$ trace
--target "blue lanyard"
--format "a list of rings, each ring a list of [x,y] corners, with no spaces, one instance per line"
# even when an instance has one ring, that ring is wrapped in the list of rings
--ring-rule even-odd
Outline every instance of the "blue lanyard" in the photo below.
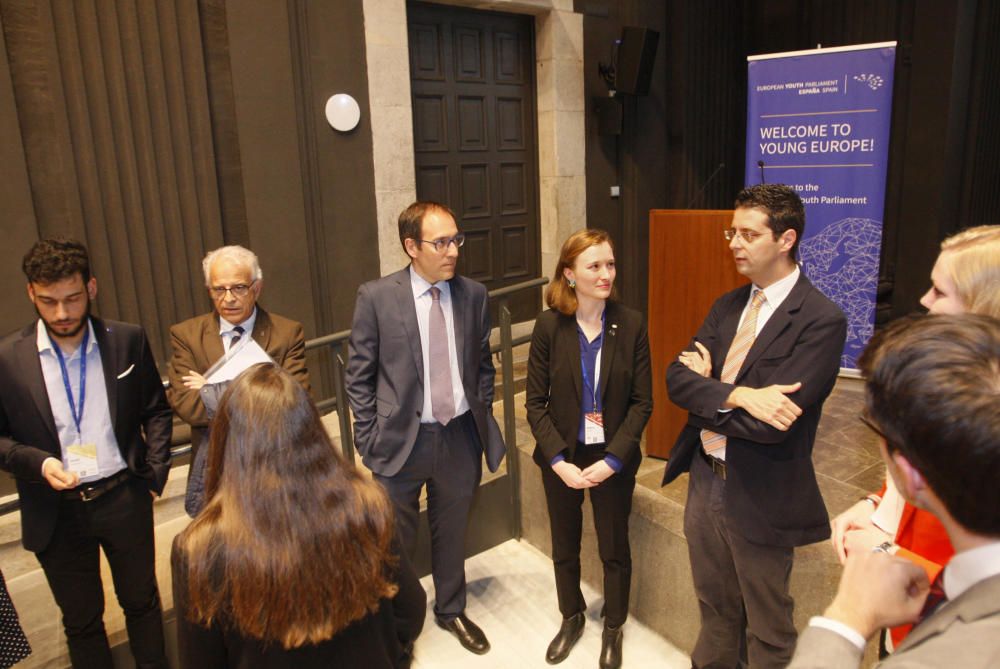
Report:
[[[585,358],[581,354],[581,368],[584,386],[584,389],[590,388],[592,396],[592,411],[597,411],[596,392],[597,390],[596,385],[590,382],[587,370]],[[603,349],[603,345],[605,333],[605,318],[606,310],[602,314],[601,345],[601,349]],[[597,355],[595,355],[595,377],[597,377],[599,370],[597,367],[599,361]],[[586,335],[583,336],[586,340]]]
[[[89,338],[89,323],[87,325],[80,349],[80,375],[79,406],[75,404],[67,367],[64,356],[58,344],[54,340],[52,343],[60,365],[64,386],[74,422],[78,431],[78,436],[82,441],[82,433],[81,426],[85,401],[87,349]]]

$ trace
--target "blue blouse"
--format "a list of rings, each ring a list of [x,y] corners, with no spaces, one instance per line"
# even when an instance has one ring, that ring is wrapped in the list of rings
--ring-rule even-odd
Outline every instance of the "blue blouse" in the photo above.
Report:
[[[580,349],[581,368],[583,383],[583,390],[581,398],[581,418],[577,437],[580,443],[585,443],[585,435],[586,413],[603,412],[603,402],[597,387],[597,357],[602,348],[604,336],[604,314],[602,314],[602,327],[600,333],[590,342],[581,327],[577,324]],[[603,460],[616,472],[620,471],[623,465],[622,460],[608,452]],[[554,465],[566,459],[564,453],[558,453],[549,464]],[[597,446],[597,444],[592,444],[588,446]]]

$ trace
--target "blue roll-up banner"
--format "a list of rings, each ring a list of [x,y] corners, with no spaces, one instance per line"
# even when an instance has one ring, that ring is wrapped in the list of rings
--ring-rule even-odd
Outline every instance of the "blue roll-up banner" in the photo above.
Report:
[[[788,184],[797,191],[805,203],[807,225],[798,251],[802,268],[812,283],[838,304],[848,317],[848,334],[841,365],[844,371],[856,370],[856,360],[873,332],[883,222],[896,42],[884,43],[754,56],[748,58],[748,120],[745,182],[749,185],[763,182]]]

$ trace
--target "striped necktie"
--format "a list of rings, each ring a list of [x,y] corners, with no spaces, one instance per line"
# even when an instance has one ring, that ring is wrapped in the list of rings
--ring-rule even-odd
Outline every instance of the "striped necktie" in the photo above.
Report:
[[[235,326],[232,331],[234,333],[229,343],[228,351],[231,352],[233,349],[241,339],[245,332],[244,328],[241,326]]]
[[[756,328],[758,317],[761,307],[767,300],[762,290],[755,290],[752,298],[750,307],[735,336],[727,355],[720,378],[723,383],[733,383],[746,357],[756,338]],[[726,442],[726,436],[704,429],[701,432],[702,444],[706,453],[718,455],[724,457]]]

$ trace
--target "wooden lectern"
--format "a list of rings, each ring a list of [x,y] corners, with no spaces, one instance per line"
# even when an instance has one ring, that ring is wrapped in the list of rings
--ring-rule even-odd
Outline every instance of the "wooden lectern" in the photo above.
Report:
[[[691,341],[715,300],[724,293],[748,282],[736,269],[723,231],[731,225],[732,210],[651,210],[649,234],[649,286],[648,323],[653,381],[654,410],[646,429],[647,455],[667,458],[677,436],[687,421],[687,413],[670,402],[667,393],[665,379],[666,368]]]

